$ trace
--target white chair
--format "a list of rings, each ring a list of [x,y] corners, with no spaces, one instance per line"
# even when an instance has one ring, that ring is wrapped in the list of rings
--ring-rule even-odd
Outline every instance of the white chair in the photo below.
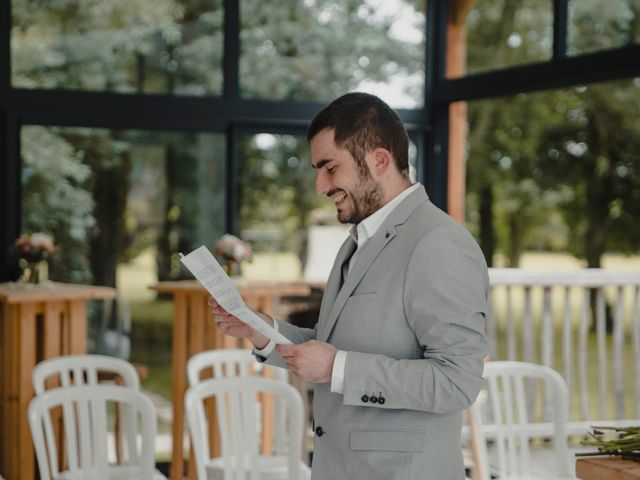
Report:
[[[134,366],[128,362],[119,358],[101,355],[67,355],[48,359],[37,364],[32,373],[33,384],[36,395],[41,395],[48,389],[48,385],[66,387],[82,385],[96,385],[106,381],[119,383],[124,386],[138,390],[140,386],[139,376]],[[132,425],[131,413],[120,411],[116,417],[116,424],[114,429],[116,454],[118,459],[123,458],[124,454],[122,445],[126,442],[130,450],[135,447],[135,439],[133,430],[128,428],[121,429],[121,425]],[[129,418],[124,417],[129,414]]]
[[[567,431],[568,411],[569,405],[567,385],[561,375],[550,367],[525,362],[511,361],[493,361],[485,364],[484,375],[488,385],[487,394],[481,396],[469,409],[471,421],[482,426],[475,429],[476,440],[483,450],[479,455],[480,463],[488,462],[487,442],[494,442],[497,461],[497,468],[493,470],[501,480],[517,480],[532,479],[548,480],[575,479],[568,444]],[[550,465],[545,465],[546,473],[536,473],[532,461],[531,442],[542,439],[553,438],[553,459]],[[547,410],[552,418],[552,423],[537,421],[535,412],[532,413],[532,401],[537,396],[550,402]],[[484,410],[491,415],[490,425],[483,417]],[[489,468],[483,468],[485,480],[489,480]],[[540,385],[544,386],[542,392],[534,388]]]
[[[51,358],[40,362],[34,369],[32,375],[34,388],[38,396],[47,389],[46,381],[57,378],[61,386],[67,386],[99,383],[101,372],[119,376],[123,385],[133,388],[138,389],[140,383],[138,375],[134,366],[128,362],[119,358],[101,355],[67,355]]]
[[[83,385],[51,389],[33,398],[28,408],[28,418],[35,449],[41,480],[78,480],[82,479],[103,480],[134,480],[167,479],[163,475],[155,471],[154,448],[157,427],[154,407],[150,399],[137,389],[114,385]],[[136,430],[140,445],[128,450],[131,454],[126,463],[109,463],[107,443],[111,406],[116,405],[131,413],[133,423],[130,427]],[[61,415],[61,432],[56,432],[56,417]],[[64,448],[58,441],[64,438]]]
[[[267,375],[286,382],[288,381],[288,371],[285,369],[267,366],[256,361],[250,350],[244,349],[214,349],[200,352],[190,357],[187,364],[187,373],[189,385],[194,385],[200,382],[202,373],[208,369],[212,369],[213,377],[217,378],[242,377],[248,376],[265,374],[264,369],[269,369],[269,374]]]
[[[249,349],[216,349],[200,352],[189,358],[187,365],[187,373],[189,385],[194,385],[200,382],[203,374],[210,370],[214,378],[225,378],[255,376],[262,376],[271,377],[285,383],[289,382],[289,373],[286,369],[270,366],[257,362]],[[274,418],[271,441],[272,439],[276,454],[284,454],[284,434],[286,427],[283,423],[284,419],[282,403],[276,398],[273,407],[264,414],[272,413]],[[303,406],[306,399],[303,394]],[[305,419],[307,413],[305,407]]]
[[[186,393],[185,400],[188,427],[191,435],[197,475],[198,480],[275,480],[279,479],[302,480],[310,478],[310,469],[300,460],[302,450],[304,413],[301,396],[295,388],[284,382],[274,379],[251,376],[228,378],[215,378],[192,385]],[[283,407],[286,419],[284,431],[288,434],[285,440],[286,452],[268,456],[260,455],[260,422],[257,406],[258,394],[272,394]],[[216,421],[220,432],[221,448],[221,456],[212,458],[210,453],[209,434],[209,421],[205,404],[208,399],[215,399]]]

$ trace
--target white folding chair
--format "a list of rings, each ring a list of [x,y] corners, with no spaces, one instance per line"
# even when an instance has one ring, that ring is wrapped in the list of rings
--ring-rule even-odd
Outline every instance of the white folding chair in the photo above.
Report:
[[[478,442],[483,450],[480,457],[484,463],[490,456],[487,450],[487,442],[494,442],[498,467],[492,470],[503,480],[522,480],[526,479],[553,480],[575,479],[568,447],[567,427],[569,402],[567,385],[561,375],[550,367],[526,362],[512,361],[492,361],[485,364],[484,375],[488,385],[486,397],[482,395],[469,409],[471,421],[480,425],[475,434],[479,436]],[[545,465],[545,473],[536,473],[532,460],[532,441],[553,438],[553,460],[551,465]],[[551,424],[536,417],[540,414],[532,411],[532,402],[536,396],[549,401],[547,411],[552,420]],[[491,417],[490,421],[483,418],[485,410]],[[485,469],[485,480],[489,480],[489,469]],[[536,390],[536,386],[543,386],[542,391]]]
[[[301,460],[303,437],[302,429],[304,413],[301,396],[295,388],[284,382],[269,378],[245,376],[229,378],[214,378],[192,385],[188,390],[185,397],[185,403],[188,425],[192,440],[192,444],[198,480],[304,480],[310,478],[310,469]],[[267,456],[260,454],[260,422],[257,406],[258,394],[272,394],[283,407],[286,419],[284,425],[286,453]],[[215,399],[216,409],[216,421],[220,432],[221,452],[220,457],[211,457],[209,439],[209,421],[205,404],[207,399]]]
[[[78,480],[82,479],[103,480],[134,480],[167,479],[155,470],[154,449],[157,426],[154,407],[150,399],[138,390],[116,385],[84,385],[55,388],[33,398],[28,408],[28,418],[35,449],[41,480]],[[125,408],[133,420],[131,428],[136,430],[136,439],[140,441],[140,446],[136,445],[128,450],[132,454],[125,463],[110,463],[107,455],[108,447],[107,443],[112,405]],[[60,436],[55,431],[55,419],[60,414],[62,418],[60,435],[64,440],[64,448],[59,443]]]
[[[36,395],[41,395],[49,388],[60,386],[64,387],[84,385],[96,385],[105,381],[116,382],[124,386],[138,390],[140,386],[140,381],[135,367],[127,361],[119,358],[101,355],[67,355],[52,358],[42,361],[33,369],[32,376],[33,384]],[[132,425],[133,420],[128,412],[118,411],[114,430],[116,455],[118,459],[124,456],[122,445],[126,443],[130,449],[135,448],[135,441],[134,430],[120,426]],[[130,450],[129,455],[133,454]],[[128,419],[125,415],[129,415]]]

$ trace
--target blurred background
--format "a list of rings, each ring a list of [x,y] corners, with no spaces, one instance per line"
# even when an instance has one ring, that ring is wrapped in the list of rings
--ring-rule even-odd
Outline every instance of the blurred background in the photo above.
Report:
[[[576,269],[586,267],[640,270],[640,3],[636,0],[461,0],[445,2],[402,0],[284,0],[276,2],[249,0],[11,0],[2,4],[0,68],[1,225],[2,281],[15,280],[20,271],[9,249],[21,232],[46,232],[54,239],[58,252],[48,260],[50,280],[112,286],[118,290],[118,305],[90,307],[89,350],[120,355],[145,364],[150,371],[143,387],[169,402],[171,394],[171,354],[172,302],[148,288],[158,282],[190,278],[177,257],[203,244],[213,249],[223,233],[232,233],[252,245],[253,257],[241,266],[241,275],[248,280],[303,281],[309,257],[311,227],[337,227],[333,204],[316,195],[305,129],[314,114],[333,98],[350,91],[374,92],[399,111],[411,137],[411,176],[425,184],[433,201],[467,226],[477,238],[490,266]],[[169,431],[170,410],[160,428]]]

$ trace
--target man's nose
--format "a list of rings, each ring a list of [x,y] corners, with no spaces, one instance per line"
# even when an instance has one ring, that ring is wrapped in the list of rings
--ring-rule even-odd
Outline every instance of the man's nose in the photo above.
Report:
[[[324,176],[322,172],[318,172],[316,175],[315,185],[316,191],[319,195],[325,195],[329,190],[329,183],[326,179],[325,174]]]

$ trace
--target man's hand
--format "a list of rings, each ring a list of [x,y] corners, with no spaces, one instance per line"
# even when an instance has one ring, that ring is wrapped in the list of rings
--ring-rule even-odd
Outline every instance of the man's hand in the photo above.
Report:
[[[277,345],[276,350],[287,364],[290,370],[301,378],[303,381],[315,383],[327,383],[331,381],[333,364],[336,353],[336,348],[327,343],[312,340],[301,344],[293,345]]]
[[[217,303],[213,297],[209,297],[208,304],[214,316],[215,321],[219,330],[228,335],[240,338],[245,338],[251,342],[257,349],[262,349],[268,344],[269,340],[267,337],[259,333],[251,327],[226,311]],[[254,312],[257,314],[270,325],[273,326],[273,320],[268,316],[259,312]]]

